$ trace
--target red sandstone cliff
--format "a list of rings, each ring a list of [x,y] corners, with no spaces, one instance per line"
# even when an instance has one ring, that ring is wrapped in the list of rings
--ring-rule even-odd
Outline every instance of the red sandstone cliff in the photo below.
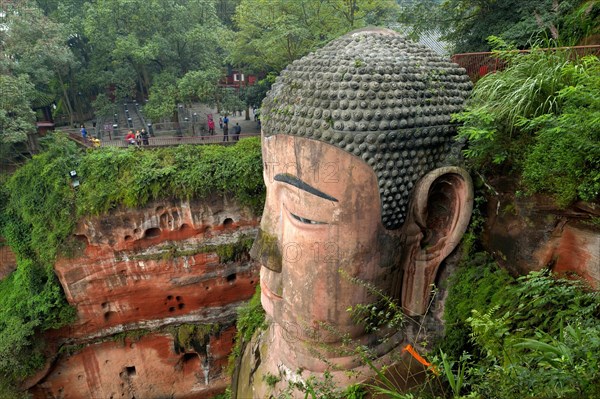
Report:
[[[58,332],[53,338],[63,349],[51,366],[34,380],[35,384],[30,390],[36,398],[208,398],[223,390],[228,382],[223,370],[233,342],[236,308],[254,293],[258,270],[247,254],[259,221],[257,216],[220,197],[201,202],[167,201],[153,203],[141,209],[120,209],[103,216],[87,218],[79,222],[75,238],[80,244],[76,257],[59,259],[55,268],[68,300],[77,310],[78,319],[73,325]]]
[[[523,197],[515,196],[513,183],[506,179],[500,179],[493,183],[498,192],[491,196],[488,204],[485,233],[483,239],[486,248],[500,261],[501,265],[516,274],[524,274],[547,267],[558,273],[584,279],[595,289],[600,289],[600,224],[600,206],[592,204],[580,202],[566,209],[562,209],[545,196]]]

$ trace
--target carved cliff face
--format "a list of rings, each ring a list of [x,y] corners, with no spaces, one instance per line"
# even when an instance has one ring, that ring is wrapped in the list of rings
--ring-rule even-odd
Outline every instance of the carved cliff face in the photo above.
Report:
[[[385,340],[379,340],[386,331],[367,332],[364,325],[353,320],[348,308],[360,304],[372,304],[381,298],[370,287],[389,298],[402,299],[403,310],[409,315],[423,315],[440,264],[453,249],[466,229],[472,206],[472,186],[468,173],[455,166],[448,166],[456,149],[452,144],[455,131],[450,114],[460,110],[471,86],[464,71],[426,49],[405,40],[392,30],[366,29],[353,32],[293,63],[284,70],[262,104],[264,120],[262,133],[264,172],[267,195],[260,231],[252,252],[261,265],[262,304],[271,322],[266,333],[255,336],[241,359],[236,388],[239,397],[266,397],[270,392],[262,377],[272,373],[290,381],[294,369],[318,375],[333,366],[336,381],[343,385],[351,382],[343,371],[361,369],[360,360],[348,354],[344,338],[351,338],[353,347],[366,345],[384,365],[387,356],[404,338],[402,331],[389,331]]]
[[[256,254],[263,266],[261,270],[262,303],[268,315],[286,331],[288,338],[329,342],[339,341],[346,332],[355,338],[361,331],[347,310],[349,306],[373,301],[364,286],[351,282],[351,277],[388,289],[392,279],[392,264],[399,264],[394,246],[386,246],[383,237],[387,234],[380,219],[380,203],[376,177],[371,168],[360,159],[330,145],[313,140],[282,135],[263,138],[264,181],[267,187],[267,197]],[[336,328],[340,335],[324,333],[329,325]]]

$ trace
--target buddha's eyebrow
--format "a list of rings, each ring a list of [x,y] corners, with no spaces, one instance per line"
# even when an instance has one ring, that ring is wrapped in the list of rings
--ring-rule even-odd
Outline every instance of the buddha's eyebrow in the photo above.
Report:
[[[300,189],[317,196],[331,201],[337,202],[339,201],[335,198],[313,187],[301,180],[295,176],[286,173],[286,174],[276,174],[273,180],[289,184]]]

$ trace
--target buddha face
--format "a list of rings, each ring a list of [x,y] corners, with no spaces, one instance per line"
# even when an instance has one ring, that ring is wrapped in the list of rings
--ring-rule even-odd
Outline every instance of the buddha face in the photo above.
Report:
[[[356,278],[363,282],[374,284],[388,292],[393,278],[392,273],[399,261],[397,252],[385,237],[389,235],[381,223],[380,198],[376,176],[371,168],[359,158],[333,146],[314,140],[284,135],[263,137],[264,180],[267,188],[266,203],[261,223],[261,232],[255,246],[254,254],[262,264],[261,271],[262,304],[268,316],[282,327],[289,339],[335,342],[347,333],[355,339],[364,330],[352,320],[347,308],[360,303],[369,303],[374,301],[363,285],[349,280]],[[333,327],[339,334],[323,334],[325,326]]]

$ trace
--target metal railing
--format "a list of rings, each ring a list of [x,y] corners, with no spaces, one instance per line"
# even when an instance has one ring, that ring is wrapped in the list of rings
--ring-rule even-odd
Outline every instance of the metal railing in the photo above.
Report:
[[[188,144],[217,144],[228,145],[235,144],[237,141],[233,135],[229,134],[228,136],[221,135],[217,135],[190,137],[152,137],[148,139],[148,144],[146,145],[142,143],[138,144],[130,144],[123,140],[110,140],[100,142],[100,147],[118,147],[122,148],[131,147],[138,147],[142,148],[149,147],[155,147],[172,146]],[[259,136],[259,133],[254,133],[252,134],[242,134],[238,137],[240,138]]]

